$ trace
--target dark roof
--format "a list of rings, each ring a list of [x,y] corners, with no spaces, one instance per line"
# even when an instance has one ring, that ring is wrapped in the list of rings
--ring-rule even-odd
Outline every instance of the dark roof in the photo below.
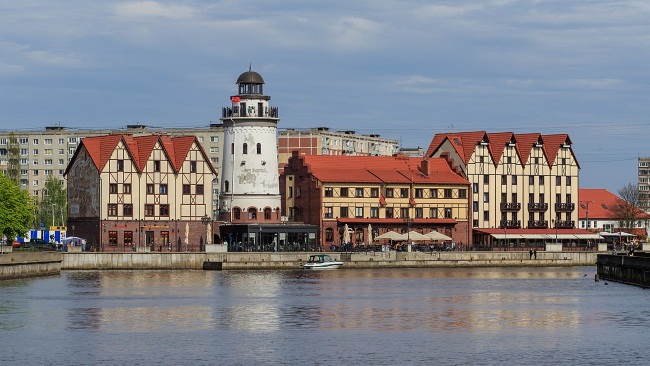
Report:
[[[239,84],[264,84],[264,81],[262,77],[259,73],[250,70],[241,74],[238,78],[236,83]]]

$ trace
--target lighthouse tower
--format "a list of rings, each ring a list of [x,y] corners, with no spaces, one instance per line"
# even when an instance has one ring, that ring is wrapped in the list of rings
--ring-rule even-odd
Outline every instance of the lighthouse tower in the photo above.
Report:
[[[220,203],[222,220],[231,223],[280,222],[281,199],[279,191],[277,137],[278,109],[269,105],[270,97],[263,94],[264,81],[261,75],[250,69],[237,78],[238,94],[231,97],[231,106],[223,108],[221,121],[224,127],[224,133]]]

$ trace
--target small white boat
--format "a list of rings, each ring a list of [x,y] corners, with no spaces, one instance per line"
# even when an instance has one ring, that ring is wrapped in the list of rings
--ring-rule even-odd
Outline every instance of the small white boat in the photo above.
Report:
[[[318,270],[325,269],[336,269],[340,268],[344,262],[336,261],[329,255],[323,254],[317,254],[315,255],[310,255],[308,262],[303,264],[302,267],[304,269]]]

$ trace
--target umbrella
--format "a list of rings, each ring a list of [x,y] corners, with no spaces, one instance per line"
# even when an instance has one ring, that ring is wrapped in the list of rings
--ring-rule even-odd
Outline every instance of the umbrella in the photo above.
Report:
[[[404,240],[406,239],[406,235],[398,233],[394,231],[389,231],[385,233],[377,236],[373,239],[378,240],[385,240],[383,239],[392,240]]]
[[[372,232],[372,228],[371,224],[368,224],[368,228],[367,241],[368,245],[371,245],[373,241]]]
[[[429,240],[431,239],[427,236],[415,231],[411,231],[407,234],[409,235],[402,234],[404,235],[406,240],[417,241],[422,241]]]
[[[343,239],[343,243],[346,243],[350,242],[350,235],[349,228],[347,224],[344,225]]]
[[[424,235],[427,236],[429,239],[434,240],[443,240],[441,241],[448,240],[452,240],[452,238],[445,235],[437,231],[433,231],[426,234]]]

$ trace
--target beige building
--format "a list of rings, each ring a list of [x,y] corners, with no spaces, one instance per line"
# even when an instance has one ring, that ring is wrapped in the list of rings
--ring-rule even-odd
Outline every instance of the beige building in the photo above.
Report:
[[[326,127],[319,127],[305,130],[289,129],[278,132],[278,157],[280,166],[285,165],[291,156],[293,151],[297,151],[302,154],[313,155],[337,155],[360,156],[391,156],[399,152],[399,144],[397,140],[381,138],[378,134],[359,135],[354,131],[332,131]]]
[[[650,213],[650,157],[638,157],[638,202],[639,208],[643,210],[648,213]]]
[[[212,239],[211,229],[201,220],[212,212],[212,195],[210,188],[217,174],[197,138],[192,136],[172,137],[164,135],[151,135],[135,137],[131,135],[107,135],[86,138],[81,141],[65,173],[68,178],[68,226],[76,226],[76,233],[103,251],[123,251],[127,248],[143,247],[152,250],[178,251],[185,250],[199,250],[199,243],[210,243]]]
[[[20,172],[20,183],[22,188],[29,190],[34,197],[42,197],[43,189],[47,178],[52,175],[62,179],[66,168],[73,156],[82,139],[86,137],[101,136],[112,134],[131,134],[135,136],[162,134],[173,136],[196,136],[207,155],[217,174],[211,188],[213,195],[213,206],[216,211],[218,207],[219,179],[220,175],[223,137],[223,126],[219,124],[211,124],[207,127],[193,128],[152,128],[142,125],[130,125],[123,129],[99,129],[95,130],[87,129],[70,129],[60,126],[46,127],[45,131],[13,131],[18,141],[19,146]],[[0,131],[0,170],[6,172],[8,159],[8,143],[10,131]],[[215,211],[212,217],[217,217]]]
[[[524,134],[504,133],[490,133],[479,131],[435,135],[425,157],[443,157],[449,160],[465,174],[472,185],[472,224],[474,228],[499,229],[507,236],[507,229],[568,229],[575,228],[578,221],[578,181],[580,168],[571,146],[571,140],[567,134],[545,135],[537,133]],[[513,230],[510,239],[517,238]]]

